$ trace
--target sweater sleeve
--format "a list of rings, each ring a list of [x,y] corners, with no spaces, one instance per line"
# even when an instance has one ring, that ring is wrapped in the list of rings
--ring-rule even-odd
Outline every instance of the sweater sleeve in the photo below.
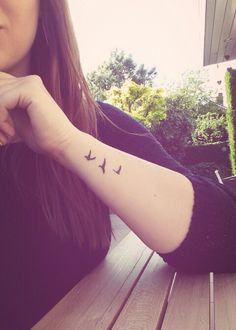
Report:
[[[106,120],[99,121],[99,132],[100,138],[103,142],[116,148],[151,162],[183,174],[191,181],[194,191],[194,202],[193,213],[189,230],[185,239],[177,249],[171,253],[161,255],[166,262],[178,269],[189,272],[232,272],[236,271],[236,192],[226,186],[206,177],[195,175],[183,165],[178,162],[166,152],[162,146],[156,139],[143,125],[139,123],[126,113],[110,105],[99,102],[102,112],[118,126],[125,131],[136,133],[143,133],[143,136],[132,135],[119,130]]]
[[[102,111],[114,124],[118,126],[121,130],[113,126],[110,122],[99,119],[98,124],[98,128],[100,139],[103,143],[151,162],[170,169],[185,174],[191,174],[191,171],[185,167],[179,162],[175,160],[172,156],[168,154],[157,139],[140,123],[123,111],[106,103],[98,102]],[[137,133],[142,135],[134,135],[129,133]],[[127,131],[128,132],[121,131],[123,130]]]

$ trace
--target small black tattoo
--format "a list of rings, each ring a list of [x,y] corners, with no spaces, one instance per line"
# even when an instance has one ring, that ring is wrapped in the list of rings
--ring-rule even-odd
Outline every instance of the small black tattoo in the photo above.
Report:
[[[102,165],[99,165],[99,167],[101,167],[104,175],[105,171],[106,160],[105,158]]]
[[[95,157],[91,157],[91,149],[88,156],[86,156],[84,157],[88,160],[94,160],[97,158]]]
[[[120,175],[121,170],[122,166],[121,165],[117,171],[113,169],[113,171],[119,175]]]

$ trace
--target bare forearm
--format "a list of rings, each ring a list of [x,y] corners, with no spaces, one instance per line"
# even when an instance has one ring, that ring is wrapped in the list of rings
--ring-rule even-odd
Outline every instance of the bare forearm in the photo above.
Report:
[[[153,249],[159,252],[168,252],[175,249],[179,245],[186,234],[191,216],[193,201],[193,190],[190,181],[182,175],[109,146],[101,142],[90,135],[77,130],[67,147],[55,157],[60,163],[75,173],[98,195],[100,199],[116,213],[145,243]]]

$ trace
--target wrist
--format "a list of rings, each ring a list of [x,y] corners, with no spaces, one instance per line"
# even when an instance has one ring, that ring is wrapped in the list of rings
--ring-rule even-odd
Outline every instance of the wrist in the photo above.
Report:
[[[79,151],[79,148],[82,142],[86,136],[89,136],[89,134],[83,132],[74,126],[73,127],[73,124],[71,129],[68,133],[66,138],[65,138],[63,142],[61,142],[59,146],[58,146],[50,153],[53,158],[64,166],[67,165],[67,159],[73,155],[76,155],[76,150]]]

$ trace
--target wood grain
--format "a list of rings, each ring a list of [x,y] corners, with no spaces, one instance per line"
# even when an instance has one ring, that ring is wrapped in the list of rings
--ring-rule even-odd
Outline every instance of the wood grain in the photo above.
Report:
[[[209,306],[210,302],[209,295],[209,274],[203,275],[189,275],[177,273],[177,274],[169,301],[167,310],[161,330],[204,330],[209,329]]]
[[[135,285],[140,275],[145,267],[153,252],[148,248],[145,245],[136,235],[131,232],[113,249],[102,263],[88,275],[83,279],[44,317],[33,327],[34,330],[47,329],[55,329],[68,330],[81,329],[85,330],[100,329],[104,330],[109,328],[118,314],[127,298]]]
[[[223,330],[223,329],[232,330],[236,330],[236,274],[214,274],[214,281],[215,303],[215,319],[216,329]]]
[[[167,301],[174,275],[175,274],[173,269],[165,264],[159,256],[155,253],[152,257],[134,289],[131,294],[113,327],[112,330],[124,330],[128,329],[139,330],[155,330],[162,322],[163,315],[165,312]]]

